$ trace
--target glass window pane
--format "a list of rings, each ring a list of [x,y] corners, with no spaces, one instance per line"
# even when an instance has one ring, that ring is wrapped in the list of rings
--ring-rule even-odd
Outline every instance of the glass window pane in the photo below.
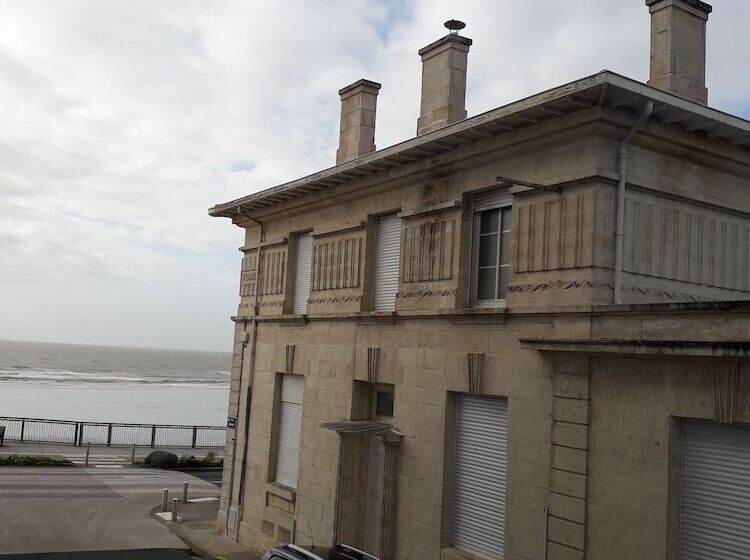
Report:
[[[510,267],[506,266],[500,268],[500,279],[497,288],[497,299],[505,299],[507,289]]]
[[[499,211],[495,209],[486,211],[480,213],[480,233],[489,233],[498,231],[498,225]]]
[[[496,287],[496,268],[487,268],[478,270],[477,289],[477,300],[491,300],[495,299]]]
[[[512,224],[512,207],[506,207],[502,209],[502,231],[510,231]]]
[[[386,391],[378,391],[376,397],[376,415],[392,417],[394,409],[394,393]]]
[[[490,235],[479,236],[479,256],[478,263],[480,267],[489,266],[493,266],[497,264],[497,245],[498,239],[497,235],[490,234]]]
[[[500,264],[510,264],[510,248],[511,236],[510,232],[505,232],[501,234],[500,262]]]

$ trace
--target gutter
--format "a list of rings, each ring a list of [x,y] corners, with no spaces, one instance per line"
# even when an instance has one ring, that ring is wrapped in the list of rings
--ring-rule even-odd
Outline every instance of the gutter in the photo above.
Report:
[[[265,239],[265,224],[259,220],[246,214],[241,215],[258,224],[259,230],[255,268],[255,287],[252,306],[251,327],[249,338],[250,352],[248,358],[247,386],[243,430],[243,446],[237,500],[237,506],[236,527],[233,527],[235,541],[239,542],[239,526],[242,516],[242,509],[245,485],[247,456],[248,452],[250,409],[254,376],[254,369],[256,349],[258,305],[260,282],[261,245]],[[233,454],[232,467],[229,480],[233,482],[236,462]],[[229,508],[232,502],[232,489],[230,485],[229,499],[227,510],[227,524],[229,517]],[[240,369],[240,387],[242,387],[242,369]],[[245,342],[243,339],[243,357]]]
[[[651,114],[654,106],[653,101],[648,101],[638,120],[628,132],[619,144],[618,157],[618,181],[616,211],[615,244],[614,283],[614,305],[622,304],[622,281],[623,267],[624,233],[625,192],[626,184],[627,147],[632,138]]]

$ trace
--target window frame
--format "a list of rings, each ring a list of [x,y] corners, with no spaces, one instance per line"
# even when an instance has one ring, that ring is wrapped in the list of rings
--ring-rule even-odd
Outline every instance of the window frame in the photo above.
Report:
[[[506,265],[500,264],[500,257],[502,249],[502,232],[507,231],[509,235],[509,242],[512,247],[513,218],[509,229],[503,231],[502,210],[507,209],[512,213],[512,195],[508,193],[498,194],[497,201],[487,204],[476,204],[477,194],[472,201],[471,220],[471,267],[469,293],[469,306],[476,308],[500,308],[505,307],[506,298],[500,298],[481,300],[477,298],[479,279],[479,257],[480,245],[481,213],[492,210],[498,210],[497,255],[497,263],[496,268],[499,276],[500,268],[508,267],[508,276],[509,280],[512,267],[512,257]],[[497,283],[500,279],[496,277],[495,289],[497,290]],[[508,247],[509,253],[512,248]]]

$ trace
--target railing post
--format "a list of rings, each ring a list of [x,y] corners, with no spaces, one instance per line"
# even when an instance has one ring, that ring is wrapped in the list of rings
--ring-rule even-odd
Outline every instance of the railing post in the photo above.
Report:
[[[85,466],[88,467],[89,462],[90,446],[90,442],[87,442],[85,454]]]
[[[155,447],[156,431],[156,427],[154,424],[152,427],[151,438],[151,442],[150,447],[153,448]]]
[[[23,442],[24,440],[25,422],[25,420],[21,420],[20,440],[20,442]]]
[[[131,453],[131,466],[132,468],[135,464],[136,443],[135,445],[135,443],[132,444]]]
[[[111,445],[112,427],[113,429],[112,424],[109,424],[108,426],[107,437],[107,447],[110,447]]]
[[[196,448],[197,436],[197,426],[195,426],[193,427],[192,436],[192,448],[194,449]]]
[[[78,446],[82,446],[83,444],[83,438],[84,434],[85,424],[86,423],[82,422],[80,424],[80,429],[78,441]]]

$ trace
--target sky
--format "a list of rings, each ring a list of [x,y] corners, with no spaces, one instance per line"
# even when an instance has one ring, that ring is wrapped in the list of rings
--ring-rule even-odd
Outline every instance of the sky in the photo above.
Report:
[[[233,327],[229,319],[237,310],[242,231],[226,219],[208,218],[208,207],[330,167],[335,162],[340,108],[337,90],[363,77],[383,83],[378,100],[376,143],[380,149],[414,136],[418,114],[421,63],[416,51],[447,33],[442,22],[455,17],[468,23],[462,34],[474,40],[468,62],[467,109],[471,116],[606,68],[644,82],[648,79],[649,17],[644,1],[582,0],[493,0],[456,2],[445,0],[348,0],[306,1],[0,0],[0,339],[230,351]],[[716,0],[708,25],[707,81],[710,106],[750,119],[750,73],[745,55],[750,48],[750,1]]]

